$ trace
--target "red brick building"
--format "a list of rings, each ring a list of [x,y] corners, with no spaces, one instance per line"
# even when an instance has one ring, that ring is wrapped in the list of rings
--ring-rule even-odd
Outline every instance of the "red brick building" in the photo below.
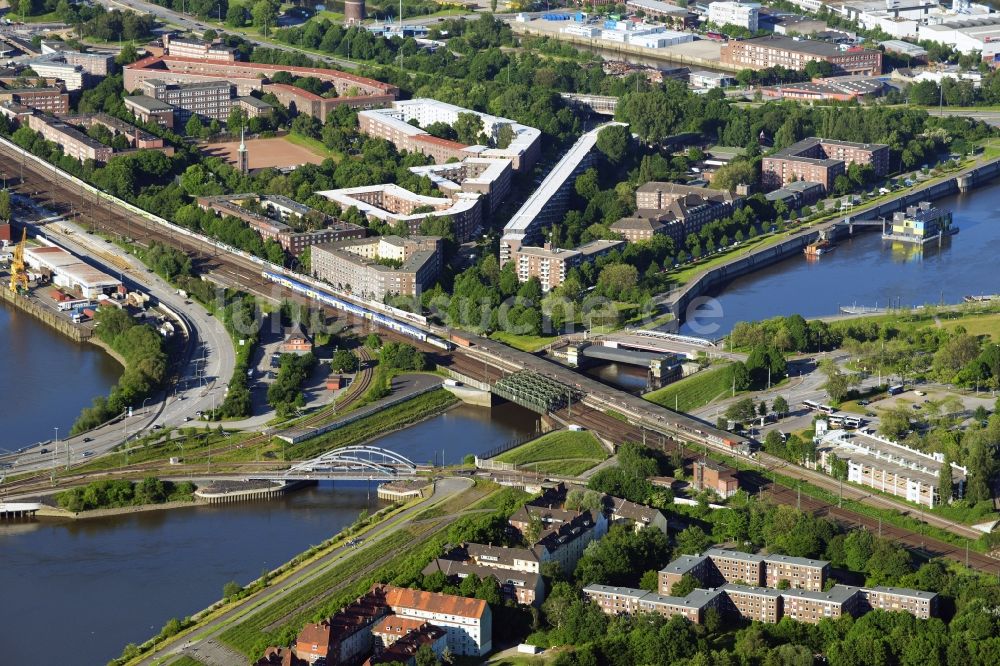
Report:
[[[697,460],[693,465],[693,485],[695,489],[700,490],[710,489],[724,499],[731,497],[739,488],[738,478],[733,470],[710,459]]]
[[[832,65],[837,74],[862,74],[874,76],[882,73],[882,53],[877,50],[871,50],[858,47],[843,49],[832,43],[776,36],[768,36],[743,40],[730,40],[721,47],[721,63],[741,69],[761,70],[779,66],[794,70],[803,70],[809,62],[825,61]]]
[[[794,144],[774,154],[763,158],[761,166],[761,186],[766,191],[774,190],[796,181],[819,182],[828,192],[832,191],[836,177],[846,172],[846,166],[850,164],[870,165],[876,176],[882,176],[889,172],[889,146],[882,144],[865,144],[810,137]]]

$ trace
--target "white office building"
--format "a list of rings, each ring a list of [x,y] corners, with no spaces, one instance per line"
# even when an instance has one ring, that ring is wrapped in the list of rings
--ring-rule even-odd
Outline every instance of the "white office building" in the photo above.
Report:
[[[733,25],[744,28],[752,32],[757,32],[760,8],[760,3],[746,3],[725,1],[723,2],[712,2],[709,6],[708,21],[718,26]]]

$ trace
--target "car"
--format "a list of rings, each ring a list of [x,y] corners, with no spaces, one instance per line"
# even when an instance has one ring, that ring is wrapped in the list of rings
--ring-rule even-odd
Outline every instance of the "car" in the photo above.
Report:
[[[922,409],[921,405],[915,404],[913,404],[912,407],[915,410],[920,410]]]
[[[93,451],[84,451],[81,455],[81,457],[86,458],[90,457],[93,455]]]
[[[859,400],[858,403],[859,406],[866,406],[870,404],[870,401],[866,400],[862,399],[864,400]]]
[[[39,452],[41,454],[45,454],[49,452],[49,449],[45,448],[41,448]]]
[[[89,442],[93,441],[91,437],[84,437],[82,441],[85,443],[89,443]]]
[[[874,412],[870,412],[870,411],[865,413],[865,416],[870,417],[876,417],[876,415]]]
[[[163,429],[163,425],[161,424],[156,424],[152,426],[152,430],[158,430]]]
[[[187,415],[184,419],[184,422],[188,422],[192,421],[192,417],[188,416]]]

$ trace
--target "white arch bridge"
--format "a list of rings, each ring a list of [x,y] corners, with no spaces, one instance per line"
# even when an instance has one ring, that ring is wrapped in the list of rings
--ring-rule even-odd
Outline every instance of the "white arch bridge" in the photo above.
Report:
[[[335,449],[322,454],[310,460],[299,462],[284,471],[257,473],[248,478],[278,480],[383,480],[388,481],[415,476],[419,466],[402,455],[387,449],[371,446],[349,446]]]

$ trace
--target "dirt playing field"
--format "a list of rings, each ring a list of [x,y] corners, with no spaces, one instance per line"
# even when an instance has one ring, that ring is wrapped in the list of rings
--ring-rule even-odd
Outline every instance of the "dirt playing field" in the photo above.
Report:
[[[323,161],[322,157],[305,147],[294,144],[283,138],[268,138],[264,139],[253,139],[246,142],[249,155],[249,169],[255,169],[273,167],[281,168],[301,165],[306,163],[319,164]],[[233,165],[237,165],[237,153],[239,145],[239,141],[208,144],[200,149],[207,155],[222,158]]]

